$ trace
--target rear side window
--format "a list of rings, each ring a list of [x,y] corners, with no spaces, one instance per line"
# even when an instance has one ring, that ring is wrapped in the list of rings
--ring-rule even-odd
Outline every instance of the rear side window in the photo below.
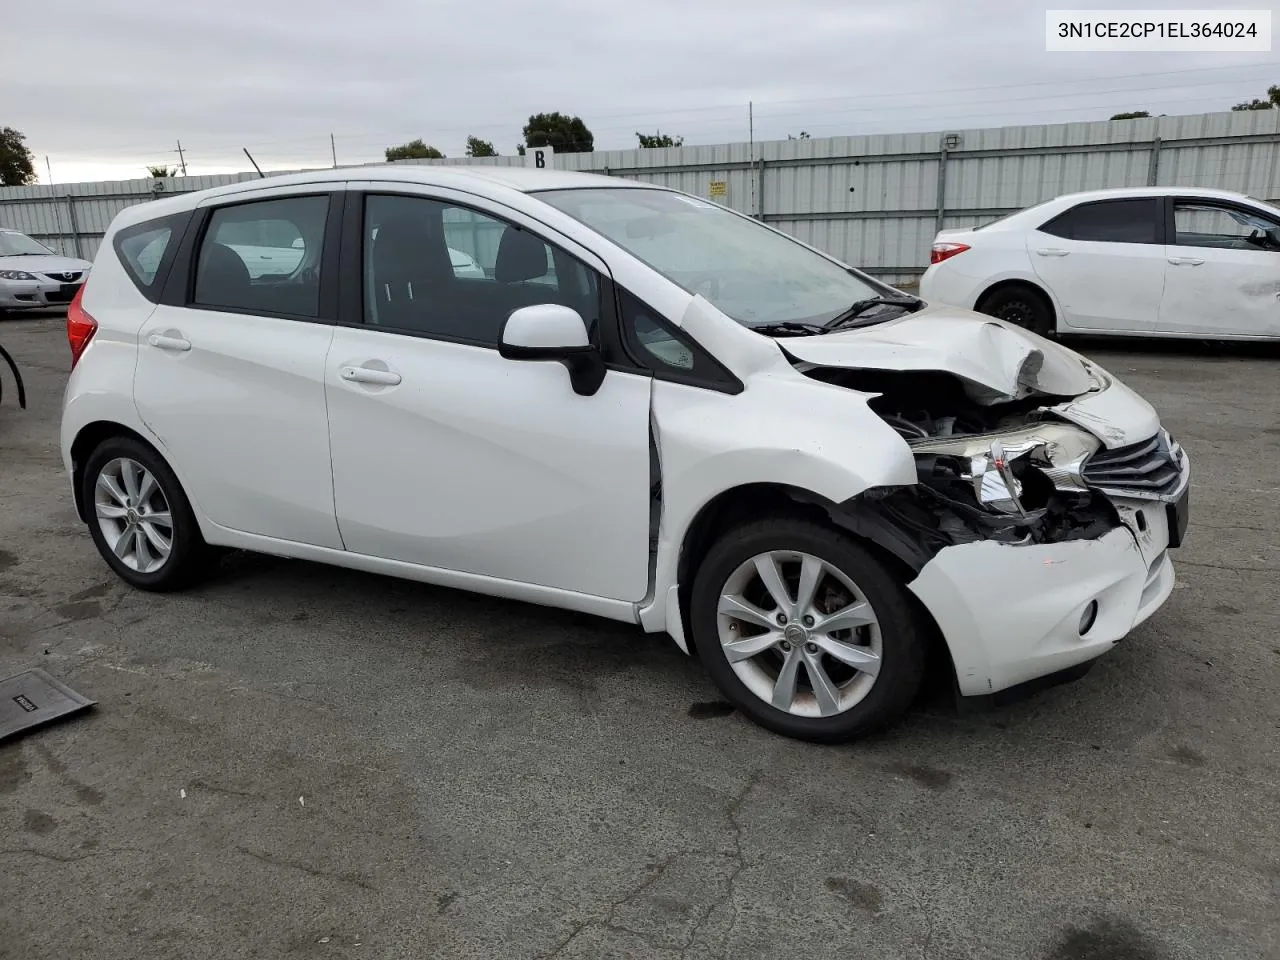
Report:
[[[319,314],[321,258],[330,199],[326,194],[247,202],[213,210],[197,254],[193,304],[215,309],[314,318]]]
[[[165,277],[190,214],[185,213],[135,225],[117,233],[113,245],[119,259],[135,285],[150,301],[157,302]]]
[[[1161,215],[1161,199],[1154,197],[1103,201],[1081,204],[1057,216],[1039,228],[1043,232],[1059,237],[1080,241],[1150,244],[1158,243]]]

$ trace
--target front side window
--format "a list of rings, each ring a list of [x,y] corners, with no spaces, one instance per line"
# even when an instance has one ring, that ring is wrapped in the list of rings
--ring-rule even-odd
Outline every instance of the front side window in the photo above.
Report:
[[[1280,224],[1259,214],[1251,213],[1238,208],[1191,202],[1177,201],[1174,208],[1175,245],[1241,250],[1275,250],[1280,237],[1277,233]]]
[[[1101,201],[1081,204],[1057,216],[1039,228],[1043,232],[1067,239],[1079,241],[1150,244],[1158,243],[1162,201],[1159,197]]]
[[[659,189],[606,187],[537,192],[537,197],[611,240],[690,293],[700,294],[724,313],[747,327],[792,321],[823,323],[845,312],[854,301],[895,292],[754,221],[697,198]]]
[[[15,231],[7,230],[0,230],[0,256],[49,255],[55,252],[24,234]]]
[[[214,209],[197,255],[194,303],[206,307],[313,318],[319,315],[320,266],[329,201],[328,196],[302,196],[251,202]]]
[[[495,347],[507,316],[520,307],[551,303],[573,307],[595,335],[601,313],[599,278],[593,269],[521,227],[473,209],[423,197],[371,195],[365,201],[363,240],[365,322],[375,326]]]

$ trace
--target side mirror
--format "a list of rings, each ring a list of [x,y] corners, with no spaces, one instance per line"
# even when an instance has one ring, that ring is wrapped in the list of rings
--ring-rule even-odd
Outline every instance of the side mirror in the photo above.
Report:
[[[556,304],[541,304],[517,309],[509,315],[503,327],[499,345],[499,354],[508,360],[558,361],[569,371],[572,388],[579,396],[593,396],[600,388],[606,372],[603,357],[590,341],[586,324],[580,314],[571,308]]]

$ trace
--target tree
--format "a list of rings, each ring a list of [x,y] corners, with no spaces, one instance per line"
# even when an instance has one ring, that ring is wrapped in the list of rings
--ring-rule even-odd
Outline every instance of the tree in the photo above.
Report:
[[[645,134],[636,132],[640,148],[660,148],[679,147],[683,145],[683,136],[674,137],[668,134],[664,134],[659,131],[653,134]]]
[[[1255,98],[1253,100],[1241,102],[1234,105],[1231,109],[1236,112],[1243,111],[1270,110],[1276,105],[1270,100],[1263,100]]]
[[[385,155],[388,162],[411,159],[443,159],[446,155],[433,146],[425,144],[423,139],[419,138],[404,144],[386,148]]]
[[[532,115],[523,129],[526,147],[552,147],[557,153],[582,152],[593,152],[594,136],[578,116],[571,117],[558,112]]]
[[[1111,120],[1122,120],[1142,118],[1147,118],[1151,116],[1148,111],[1135,111],[1118,113],[1108,118]]]
[[[806,140],[810,139],[810,134],[806,131],[802,130],[797,137],[789,134],[787,138],[789,140]]]
[[[171,168],[167,166],[148,166],[147,168],[151,177],[156,178],[161,178],[174,177],[178,175],[178,168]]]
[[[30,150],[26,147],[24,134],[11,127],[2,127],[0,131],[0,186],[21,186],[35,183],[37,179],[34,168],[34,159]]]
[[[499,155],[492,143],[472,135],[467,137],[466,148],[466,157],[494,157]]]
[[[1271,85],[1267,90],[1268,98],[1270,102],[1280,107],[1280,86],[1276,85]]]

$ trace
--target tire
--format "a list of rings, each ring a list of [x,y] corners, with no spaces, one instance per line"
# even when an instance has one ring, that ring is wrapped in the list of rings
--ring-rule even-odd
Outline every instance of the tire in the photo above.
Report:
[[[216,556],[204,541],[189,502],[175,475],[160,455],[150,447],[131,437],[114,437],[101,442],[86,461],[81,494],[90,534],[102,557],[118,576],[134,587],[162,593],[190,586],[209,572]],[[127,528],[133,536],[123,538]],[[168,528],[161,518],[167,514]]]
[[[1052,337],[1056,331],[1053,311],[1044,295],[1030,286],[1024,285],[1011,285],[999,289],[985,296],[977,307],[977,311],[997,318],[1030,331],[1044,337]]]
[[[849,536],[807,520],[777,517],[753,522],[728,532],[711,547],[696,573],[690,599],[690,618],[694,643],[712,679],[725,697],[758,724],[788,737],[822,743],[844,742],[891,725],[912,703],[921,687],[926,659],[926,638],[905,588],[876,556]],[[768,556],[780,574],[788,605],[785,627],[777,622],[780,606],[765,589],[756,559]],[[804,570],[819,564],[813,603],[800,610],[796,604]],[[838,624],[833,615],[856,621],[873,621],[822,632],[820,616]],[[783,675],[789,663],[795,680],[790,704],[785,706],[788,688]],[[815,682],[809,663],[815,663],[826,684]],[[733,664],[727,643],[738,647]],[[745,614],[740,619],[722,611]]]

